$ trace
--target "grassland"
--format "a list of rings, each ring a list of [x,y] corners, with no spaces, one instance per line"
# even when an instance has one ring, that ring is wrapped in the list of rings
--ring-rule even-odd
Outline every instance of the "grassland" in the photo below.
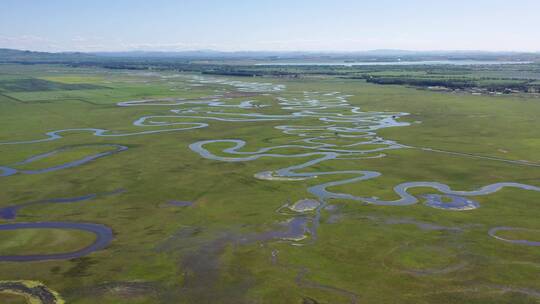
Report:
[[[102,224],[114,229],[114,240],[104,249],[77,259],[21,263],[0,261],[0,281],[35,280],[60,293],[67,303],[468,303],[538,303],[540,290],[540,248],[503,242],[487,235],[490,227],[505,226],[540,230],[540,193],[508,188],[486,196],[473,197],[482,205],[478,209],[458,212],[430,208],[420,203],[409,206],[379,206],[341,199],[328,202],[336,208],[322,210],[316,241],[309,237],[298,246],[283,240],[241,242],[241,238],[270,231],[290,217],[274,212],[286,202],[311,197],[306,188],[320,183],[350,176],[325,176],[299,181],[266,181],[253,178],[254,173],[296,165],[314,158],[263,158],[248,162],[222,162],[203,158],[187,146],[205,139],[242,139],[248,144],[243,151],[291,143],[299,138],[274,128],[282,124],[315,126],[321,121],[307,116],[293,121],[230,122],[192,118],[180,121],[209,123],[208,128],[121,137],[98,137],[87,131],[65,132],[59,140],[28,144],[0,145],[0,167],[13,164],[33,156],[62,148],[93,144],[117,144],[129,147],[127,151],[105,157],[77,167],[41,174],[0,177],[0,207],[32,201],[109,192],[121,188],[127,192],[101,197],[82,203],[32,205],[20,210],[16,222],[66,221]],[[226,102],[233,105],[249,99],[270,106],[247,110],[222,108],[227,113],[287,114],[276,97],[295,98],[307,91],[349,93],[348,102],[364,111],[410,112],[398,120],[412,125],[378,130],[377,135],[411,148],[384,151],[387,157],[376,159],[328,160],[303,171],[371,170],[383,173],[379,178],[329,188],[333,191],[395,200],[394,185],[410,181],[436,181],[461,190],[471,190],[496,182],[509,181],[540,186],[540,109],[539,99],[525,96],[478,96],[424,91],[400,86],[381,86],[360,80],[329,77],[299,78],[226,78],[244,82],[268,82],[286,85],[286,90],[245,97],[234,97]],[[131,123],[142,116],[169,115],[168,109],[201,107],[199,105],[118,107],[117,102],[159,98],[206,98],[224,90],[240,93],[238,87],[217,83],[196,83],[189,80],[200,75],[165,71],[158,72],[77,68],[55,65],[1,65],[0,80],[15,83],[13,79],[38,79],[16,86],[3,86],[0,95],[0,142],[44,139],[46,132],[65,129],[100,128],[115,134],[176,127],[168,126],[137,127]],[[58,248],[68,251],[91,242],[87,235],[43,233],[2,232],[0,255],[55,252]],[[27,165],[33,169],[53,166],[102,151],[86,146]],[[537,232],[500,232],[507,238],[537,238]],[[228,156],[221,151],[231,145],[217,144],[208,147],[215,155]],[[177,207],[166,204],[170,200],[194,201],[191,207]],[[432,193],[434,189],[416,188],[409,191],[415,195]],[[332,142],[341,145],[355,143],[356,139],[340,138]],[[284,154],[307,152],[297,147],[277,151]],[[15,301],[14,296],[0,293],[0,302]],[[45,81],[64,84],[43,87]]]
[[[94,241],[95,237],[91,234],[87,233],[79,233],[67,230],[58,229],[38,230],[27,229],[29,230],[13,231],[2,231],[0,235],[2,238],[2,254],[6,255],[35,253],[36,247],[44,251],[38,252],[43,254],[58,253],[74,251]]]

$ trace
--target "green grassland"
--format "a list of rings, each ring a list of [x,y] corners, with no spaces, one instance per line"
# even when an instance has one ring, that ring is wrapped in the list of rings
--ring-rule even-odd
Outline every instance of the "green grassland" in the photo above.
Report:
[[[2,303],[11,304],[23,304],[27,303],[25,299],[21,296],[15,295],[5,294],[1,293],[3,294],[0,294],[0,298],[2,301]]]
[[[317,240],[303,242],[301,247],[279,240],[238,244],[231,241],[245,235],[272,230],[288,217],[274,212],[286,202],[310,197],[307,187],[348,176],[322,176],[314,180],[292,181],[266,181],[253,178],[255,173],[299,164],[314,158],[262,158],[249,162],[222,162],[205,159],[187,147],[194,142],[212,139],[243,139],[247,144],[243,151],[290,143],[299,137],[285,134],[273,127],[285,124],[318,125],[316,118],[304,118],[294,121],[227,122],[192,119],[185,121],[209,123],[207,128],[125,137],[98,137],[83,131],[64,133],[59,140],[31,144],[0,145],[0,167],[60,148],[92,144],[119,144],[130,148],[126,151],[108,156],[77,167],[41,174],[0,177],[0,207],[34,201],[127,189],[123,194],[97,197],[90,202],[65,204],[36,204],[21,210],[17,222],[65,221],[104,224],[114,229],[114,239],[107,248],[78,259],[21,263],[0,261],[0,280],[39,280],[62,295],[67,303],[355,303],[539,303],[540,284],[540,247],[522,246],[497,240],[487,235],[491,227],[506,226],[540,230],[540,193],[507,188],[491,195],[474,197],[481,205],[479,209],[457,212],[430,208],[422,204],[401,207],[368,205],[348,200],[333,200],[336,211],[322,210]],[[254,110],[266,114],[285,114],[276,101],[277,96],[300,96],[304,91],[339,92],[354,95],[347,100],[364,111],[408,112],[401,120],[412,125],[378,130],[377,134],[411,148],[385,151],[385,159],[333,160],[315,165],[303,171],[371,170],[383,173],[380,178],[329,188],[333,191],[395,200],[394,185],[410,181],[437,181],[461,190],[471,190],[495,182],[510,181],[540,186],[540,167],[504,162],[514,160],[540,164],[540,103],[538,98],[511,95],[494,97],[424,91],[400,86],[381,86],[360,80],[325,77],[295,79],[226,77],[235,80],[279,83],[287,86],[286,91],[230,99],[231,104],[250,99],[272,106]],[[179,73],[73,68],[57,65],[0,65],[0,141],[44,139],[45,132],[73,128],[99,128],[118,133],[137,132],[157,127],[134,127],[131,122],[144,115],[168,115],[169,106],[117,107],[117,102],[147,98],[197,98],[211,96],[227,86],[213,83],[195,87],[184,77],[161,78]],[[92,235],[67,232],[3,231],[0,235],[0,255],[69,251],[90,244]],[[84,146],[26,165],[25,169],[45,168],[108,149]],[[499,234],[509,238],[529,237],[538,242],[537,233],[514,231]],[[194,201],[191,207],[176,207],[165,204],[170,200]],[[216,143],[208,148],[219,156],[228,145]],[[453,229],[427,229],[417,223],[425,223]],[[307,152],[298,148],[275,151],[288,154]],[[433,193],[433,189],[415,188],[411,194]],[[17,298],[0,295],[0,301],[16,302]],[[331,143],[353,143],[344,137]],[[21,85],[2,86],[2,81]],[[449,154],[421,148],[459,153]],[[224,108],[225,113],[241,110]]]
[[[504,231],[497,233],[497,235],[506,239],[515,240],[527,240],[536,241],[540,240],[540,231],[536,230],[528,230],[526,231]]]
[[[58,229],[26,229],[19,231],[2,231],[0,234],[2,240],[1,249],[2,254],[8,255],[23,254],[35,254],[35,249],[40,247],[40,254],[60,253],[65,252],[74,251],[83,247],[91,243],[95,240],[95,236],[89,233]]]

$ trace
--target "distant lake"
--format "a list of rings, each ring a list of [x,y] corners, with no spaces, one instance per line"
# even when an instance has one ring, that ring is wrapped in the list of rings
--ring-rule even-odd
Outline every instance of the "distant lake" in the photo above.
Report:
[[[533,62],[527,61],[493,61],[471,60],[441,60],[437,61],[403,61],[381,62],[278,62],[258,63],[255,65],[261,66],[265,65],[270,66],[349,66],[347,67],[356,66],[383,65],[490,65],[513,64],[527,64]]]

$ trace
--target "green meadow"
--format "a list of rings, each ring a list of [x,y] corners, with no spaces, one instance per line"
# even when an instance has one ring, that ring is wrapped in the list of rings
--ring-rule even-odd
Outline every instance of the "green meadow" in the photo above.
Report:
[[[457,211],[426,207],[422,195],[439,192],[423,186],[407,190],[420,201],[409,206],[383,206],[345,199],[330,199],[317,218],[314,211],[305,213],[311,228],[317,222],[316,236],[308,231],[301,242],[278,238],[244,241],[250,237],[282,229],[293,216],[275,211],[286,203],[315,197],[307,191],[311,186],[354,177],[348,172],[295,181],[256,179],[254,174],[298,165],[317,158],[312,155],[291,158],[263,157],[250,161],[225,162],[201,157],[188,146],[203,140],[236,139],[247,142],[240,152],[282,145],[298,145],[298,134],[285,134],[278,126],[320,126],[324,122],[312,116],[281,120],[223,121],[203,118],[194,112],[183,112],[182,118],[150,118],[143,127],[132,124],[144,116],[176,116],[170,109],[193,110],[197,113],[220,112],[212,117],[250,117],[236,114],[287,115],[294,111],[285,109],[278,98],[303,98],[305,92],[317,92],[319,99],[334,91],[348,96],[347,102],[365,112],[409,113],[395,119],[410,125],[374,130],[376,136],[399,143],[404,148],[382,151],[385,157],[332,159],[296,171],[300,172],[363,170],[381,172],[377,178],[329,187],[329,191],[388,200],[398,199],[394,186],[410,181],[439,182],[457,190],[469,191],[500,182],[514,182],[540,187],[540,98],[524,95],[476,96],[468,93],[434,92],[404,86],[371,84],[359,79],[344,79],[328,76],[293,78],[211,76],[169,71],[137,71],[71,67],[60,65],[0,65],[0,166],[19,170],[15,174],[0,177],[0,208],[32,202],[98,194],[89,200],[66,203],[44,202],[21,207],[13,219],[0,218],[0,225],[16,223],[62,222],[99,224],[112,229],[113,239],[103,248],[77,258],[21,262],[0,260],[0,281],[40,281],[69,303],[473,303],[540,303],[540,248],[493,238],[488,232],[493,227],[516,227],[528,230],[500,231],[497,235],[506,239],[540,242],[540,192],[506,187],[492,194],[469,197],[480,204],[478,209]],[[71,229],[0,230],[0,256],[72,252],[90,245],[96,238],[92,233]],[[73,167],[35,174],[24,174],[23,170],[41,170],[116,149],[109,144],[126,146],[127,150],[100,157]],[[193,100],[183,105],[155,105],[117,106],[119,102],[153,99],[174,103],[166,98]],[[246,92],[244,87],[229,82],[283,84],[283,91]],[[220,100],[231,106],[252,99],[255,108],[217,107],[199,103],[225,93],[230,95]],[[342,147],[365,141],[361,138],[339,136],[338,131],[321,141]],[[212,154],[224,157],[241,157],[223,152],[233,144],[220,142],[205,146]],[[276,149],[271,152],[293,156],[313,151],[297,146]],[[0,303],[24,303],[24,297],[0,290]],[[31,143],[1,144],[45,139],[50,131],[77,129],[60,133],[61,139]],[[26,164],[17,163],[58,149],[62,151]],[[102,129],[110,136],[95,136],[93,131],[80,129]],[[126,134],[155,130],[167,132],[122,136]],[[206,122],[206,127],[172,131]],[[191,202],[191,206],[175,206],[171,201]],[[349,113],[339,107],[321,112]],[[339,127],[350,126],[345,122],[328,122]],[[223,81],[201,82],[199,77]],[[380,148],[378,142],[362,148]]]

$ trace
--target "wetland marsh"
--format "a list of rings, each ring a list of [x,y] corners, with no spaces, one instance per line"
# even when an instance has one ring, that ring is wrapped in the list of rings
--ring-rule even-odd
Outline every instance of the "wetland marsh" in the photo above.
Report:
[[[0,303],[17,297],[38,298],[37,303],[206,303],[452,303],[464,298],[477,303],[505,302],[534,303],[540,300],[538,229],[540,189],[540,104],[534,96],[478,96],[425,91],[399,86],[381,86],[360,80],[326,76],[295,79],[264,77],[229,77],[171,71],[145,71],[50,65],[26,65],[4,64],[0,71],[0,226]],[[36,91],[14,89],[38,84]],[[40,282],[30,288],[26,281]]]

